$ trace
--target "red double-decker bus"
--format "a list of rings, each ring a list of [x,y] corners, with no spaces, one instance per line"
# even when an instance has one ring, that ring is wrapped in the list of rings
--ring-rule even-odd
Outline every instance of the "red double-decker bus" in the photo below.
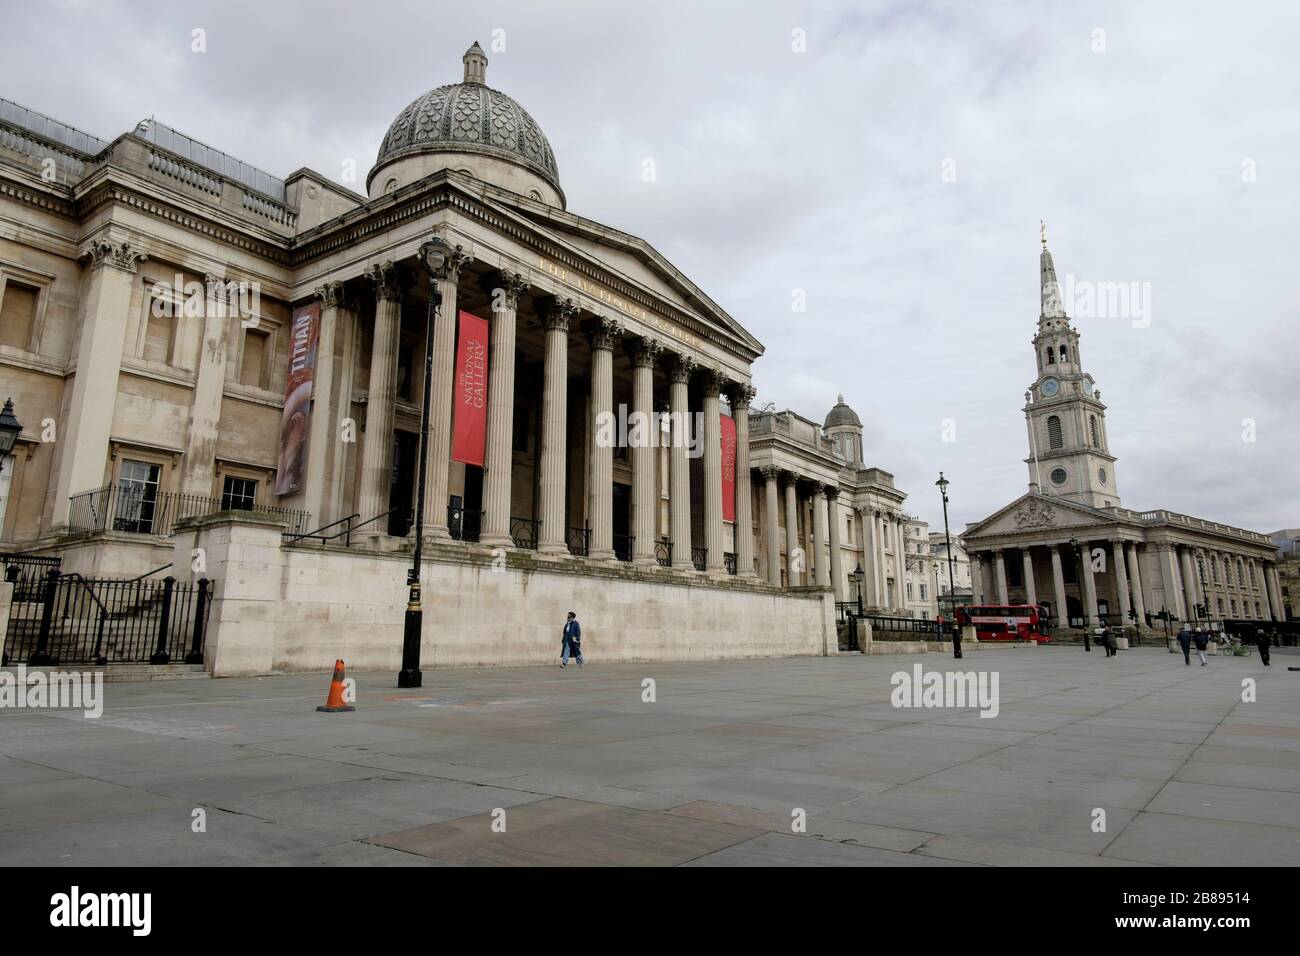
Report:
[[[955,612],[958,625],[973,625],[980,641],[1009,641],[1014,640],[1033,641],[1040,644],[1050,642],[1043,626],[1044,614],[1040,607],[1029,605],[973,605],[958,607]]]

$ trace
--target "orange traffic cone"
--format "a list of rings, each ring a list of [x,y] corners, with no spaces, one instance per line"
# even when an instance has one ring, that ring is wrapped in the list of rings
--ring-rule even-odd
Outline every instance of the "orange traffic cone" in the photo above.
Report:
[[[317,711],[331,713],[355,711],[355,706],[345,703],[344,696],[344,663],[343,659],[337,659],[335,665],[327,698],[325,705],[316,707]]]

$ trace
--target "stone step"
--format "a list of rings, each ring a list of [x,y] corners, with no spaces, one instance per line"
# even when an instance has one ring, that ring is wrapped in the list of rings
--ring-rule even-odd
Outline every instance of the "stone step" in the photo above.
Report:
[[[63,672],[102,673],[104,682],[175,680],[202,679],[210,676],[203,665],[177,664],[155,665],[144,663],[114,663],[106,666],[69,664],[50,667],[27,667],[25,673],[29,676],[37,672],[47,674]],[[17,673],[15,664],[0,669],[0,673]]]

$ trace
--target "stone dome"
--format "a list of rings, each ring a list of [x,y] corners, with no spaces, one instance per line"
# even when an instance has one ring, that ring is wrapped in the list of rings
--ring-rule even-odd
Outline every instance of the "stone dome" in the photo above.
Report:
[[[554,153],[544,133],[527,111],[511,97],[485,85],[487,58],[476,42],[464,55],[465,77],[463,82],[436,87],[419,97],[400,112],[387,131],[368,180],[369,186],[381,170],[404,158],[426,154],[476,154],[519,166],[541,178],[562,196]]]
[[[862,423],[856,412],[845,403],[842,393],[837,399],[837,403],[827,415],[823,427],[826,431],[835,427],[843,426],[862,427]]]

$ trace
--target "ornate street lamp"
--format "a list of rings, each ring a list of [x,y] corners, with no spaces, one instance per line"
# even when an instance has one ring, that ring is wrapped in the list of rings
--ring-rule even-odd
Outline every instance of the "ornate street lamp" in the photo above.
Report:
[[[0,414],[0,456],[11,452],[22,429],[21,425],[14,415],[12,399],[7,399]]]
[[[436,235],[420,247],[418,256],[430,276],[430,294],[426,319],[425,368],[423,385],[419,442],[415,536],[412,567],[408,570],[407,583],[409,590],[408,606],[405,613],[402,664],[398,677],[398,688],[413,688],[422,686],[422,674],[420,668],[422,631],[421,568],[426,486],[425,477],[427,462],[433,362],[433,333],[441,298],[437,283],[439,278],[444,278],[452,249],[446,241]]]
[[[855,583],[857,591],[858,617],[861,618],[865,616],[864,613],[862,595],[862,586],[865,578],[865,574],[859,562],[851,574],[852,579]]]
[[[947,556],[950,602],[955,612],[955,589],[953,569],[954,558],[952,548],[949,529],[948,508],[949,499],[947,493],[947,489],[950,483],[944,476],[942,470],[935,484],[940,489],[942,498],[945,529],[945,544]]]

